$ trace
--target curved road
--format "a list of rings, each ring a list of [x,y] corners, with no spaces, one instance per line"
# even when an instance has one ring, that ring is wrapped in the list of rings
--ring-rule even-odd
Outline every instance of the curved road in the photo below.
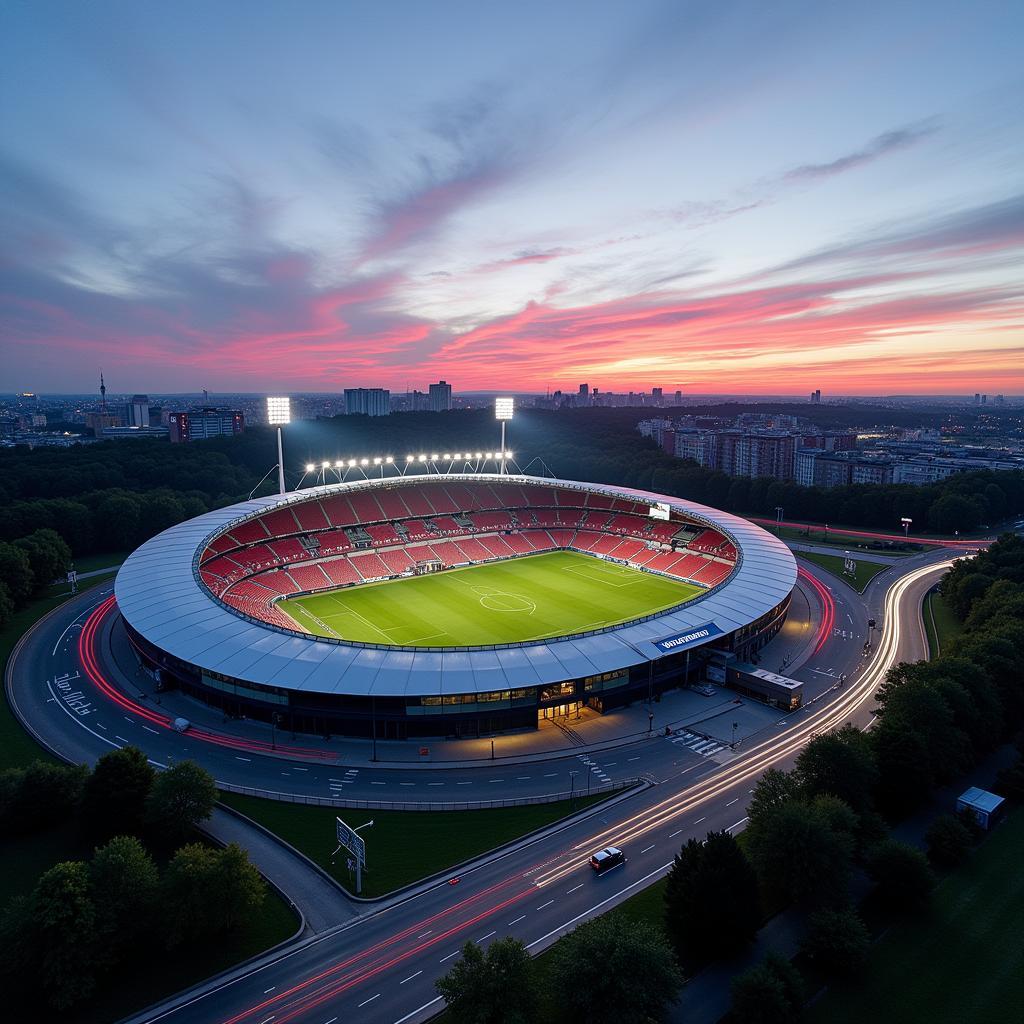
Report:
[[[796,674],[811,682],[818,673],[825,681],[820,698],[762,730],[741,749],[708,759],[660,737],[636,745],[632,773],[641,768],[658,784],[587,817],[478,863],[453,884],[441,883],[321,935],[252,968],[213,982],[140,1015],[136,1020],[235,1024],[375,1022],[406,1024],[428,1018],[440,1007],[433,986],[469,939],[486,944],[491,938],[511,933],[537,952],[581,921],[602,912],[667,873],[679,845],[712,829],[742,828],[748,796],[761,773],[769,766],[787,767],[814,733],[849,722],[869,726],[876,688],[892,664],[927,656],[920,611],[923,595],[949,566],[949,554],[940,552],[896,564],[873,580],[862,600],[840,581],[820,574],[835,602],[832,631]],[[22,713],[30,712],[37,727],[53,728],[67,755],[92,760],[99,751],[142,737],[151,757],[157,744],[186,740],[144,719],[122,708],[87,685],[89,644],[81,644],[82,627],[104,594],[85,595],[67,616],[54,616],[20,647],[13,689]],[[591,851],[609,843],[623,847],[630,860],[605,878],[595,879],[587,864]],[[415,773],[420,781],[445,773],[451,785],[498,770],[488,766]],[[215,756],[229,769],[237,749],[210,743],[203,746],[204,761]],[[864,624],[870,615],[879,622],[870,653],[863,652]],[[252,751],[268,774],[285,771],[279,758]],[[496,789],[516,791],[512,776]],[[832,685],[840,672],[848,676],[844,687]],[[403,769],[362,769],[369,774]],[[510,771],[526,774],[522,766],[507,766]]]

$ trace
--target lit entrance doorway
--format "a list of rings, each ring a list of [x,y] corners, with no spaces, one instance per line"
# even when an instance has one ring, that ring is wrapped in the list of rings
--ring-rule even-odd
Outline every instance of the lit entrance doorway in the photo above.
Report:
[[[580,718],[583,706],[583,701],[574,701],[567,703],[545,707],[538,709],[538,725],[545,720],[552,720],[564,718]]]

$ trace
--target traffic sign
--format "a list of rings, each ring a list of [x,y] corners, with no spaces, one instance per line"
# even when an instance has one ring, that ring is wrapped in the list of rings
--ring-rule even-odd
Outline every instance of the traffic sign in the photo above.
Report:
[[[339,818],[336,818],[336,834],[338,844],[348,850],[360,865],[365,865],[366,860],[365,849],[365,843],[362,837]]]

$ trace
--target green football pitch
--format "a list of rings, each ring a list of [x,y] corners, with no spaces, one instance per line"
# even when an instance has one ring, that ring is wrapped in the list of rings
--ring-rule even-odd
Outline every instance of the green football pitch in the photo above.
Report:
[[[680,605],[702,592],[702,588],[574,552],[557,551],[419,576],[366,584],[282,601],[277,605],[304,629],[317,635],[370,643],[425,647],[476,646],[544,639],[605,627]]]

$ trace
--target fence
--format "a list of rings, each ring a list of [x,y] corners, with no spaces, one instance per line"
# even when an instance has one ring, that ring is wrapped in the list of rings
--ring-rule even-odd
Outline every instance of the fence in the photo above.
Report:
[[[236,794],[305,805],[341,808],[416,811],[451,811],[500,808],[543,804],[578,798],[612,793],[649,784],[639,776],[630,778],[574,790],[541,795],[478,801],[403,801],[367,800],[317,796],[280,792],[219,782],[218,786],[223,791]]]

